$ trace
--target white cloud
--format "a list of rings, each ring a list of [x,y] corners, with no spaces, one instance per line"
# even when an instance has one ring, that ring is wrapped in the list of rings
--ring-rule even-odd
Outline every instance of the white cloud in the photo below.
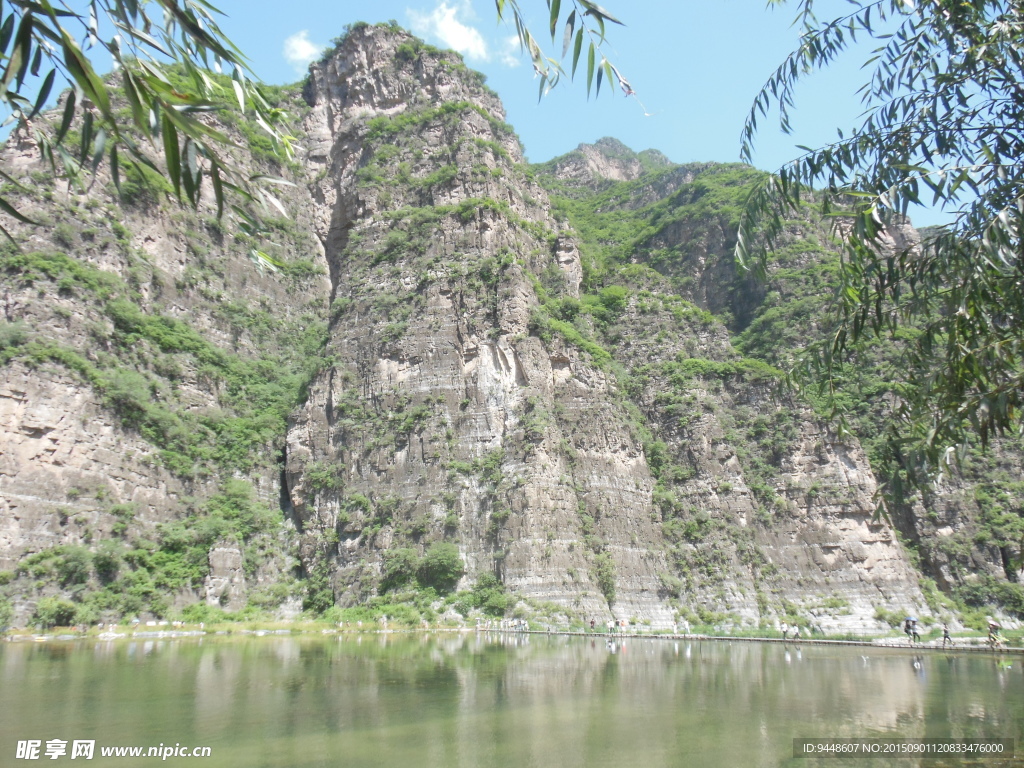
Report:
[[[500,53],[500,57],[501,63],[508,67],[517,67],[522,63],[521,54],[521,47],[519,39],[517,35],[513,35],[506,38],[502,41],[502,49]]]
[[[317,59],[326,46],[314,43],[308,38],[309,30],[302,30],[284,40],[283,56],[300,75],[305,73],[310,63]]]
[[[452,48],[473,60],[489,60],[489,55],[484,38],[478,30],[462,22],[458,17],[466,15],[470,7],[465,3],[453,6],[444,0],[431,12],[426,14],[411,10],[407,10],[413,31],[419,35],[436,39],[446,46]]]

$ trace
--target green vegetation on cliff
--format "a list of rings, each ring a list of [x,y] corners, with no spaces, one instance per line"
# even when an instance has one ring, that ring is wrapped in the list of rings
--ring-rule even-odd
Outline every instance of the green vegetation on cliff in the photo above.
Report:
[[[110,322],[109,327],[94,327],[95,342],[102,342],[103,352],[79,351],[43,338],[22,325],[18,333],[11,327],[0,342],[0,361],[20,360],[31,365],[56,362],[84,378],[129,429],[136,430],[159,450],[162,462],[175,474],[186,477],[237,470],[245,471],[264,461],[269,449],[284,433],[288,412],[303,400],[306,383],[323,365],[326,324],[312,315],[302,316],[296,324],[277,328],[277,354],[251,359],[227,352],[211,343],[185,321],[138,308],[138,295],[117,277],[61,253],[8,253],[0,257],[0,269],[16,285],[32,285],[37,291],[79,296]],[[173,385],[187,367],[219,390],[220,413],[197,414],[174,405]]]
[[[738,271],[732,257],[737,219],[746,195],[763,175],[743,166],[692,165],[650,169],[631,182],[559,180],[558,169],[573,158],[572,154],[537,167],[539,181],[551,192],[554,214],[564,219],[580,237],[586,287],[591,291],[613,287],[635,297],[636,307],[650,320],[667,301],[691,300],[707,315],[709,327],[728,328],[734,348],[748,358],[701,359],[695,351],[679,355],[677,362],[662,364],[655,374],[667,385],[653,398],[658,417],[682,426],[693,418],[701,383],[744,371],[768,383],[779,382],[802,348],[832,331],[827,323],[839,284],[839,249],[829,229],[805,206],[801,218],[789,221],[769,259],[767,282],[760,284]],[[988,451],[968,450],[955,481],[974,491],[963,493],[954,486],[936,494],[929,491],[892,511],[893,520],[920,556],[920,566],[926,574],[945,573],[940,582],[969,614],[972,607],[997,606],[1019,615],[1024,591],[1017,582],[1017,565],[1024,542],[1024,496],[1013,478],[1022,463],[1020,447],[1006,440]],[[810,390],[799,396],[825,420],[836,401],[847,414],[847,429],[864,445],[877,477],[897,480],[901,471],[887,435],[906,377],[905,347],[920,333],[911,326],[858,345],[853,361],[842,368],[831,401]],[[756,519],[766,524],[785,505],[777,496],[780,451],[797,415],[790,409],[737,420],[729,444],[734,445],[759,508]],[[651,443],[647,458],[659,480],[654,499],[663,512],[668,539],[691,543],[706,539],[708,529],[684,506],[658,466],[674,464],[661,443]],[[614,360],[620,331],[597,318],[585,324],[593,340],[569,336],[574,343],[597,345]],[[583,313],[572,304],[549,301],[543,306],[550,316],[577,320]],[[655,371],[649,364],[631,369],[632,392],[640,394]],[[669,345],[688,332],[665,329],[656,337]],[[634,159],[629,150],[610,153],[600,141],[597,146],[610,159]],[[977,575],[978,562],[988,562],[988,575]]]
[[[807,209],[797,210],[763,284],[735,271],[732,239],[746,193],[764,175],[740,165],[672,165],[655,153],[636,155],[616,141],[599,142],[605,159],[640,175],[629,182],[585,177],[590,150],[531,169],[516,163],[513,138],[476,78],[461,79],[461,61],[391,32],[366,31],[382,65],[363,75],[409,84],[412,75],[452,89],[426,89],[397,110],[362,101],[375,88],[350,88],[340,109],[338,144],[324,153],[310,146],[311,171],[278,163],[301,184],[281,194],[296,219],[266,219],[272,237],[249,231],[232,237],[214,216],[167,211],[159,180],[142,172],[125,178],[130,194],[120,217],[113,188],[99,183],[93,196],[67,197],[43,184],[26,199],[58,203],[48,246],[0,253],[7,317],[0,329],[0,361],[23,382],[33,378],[76,392],[83,409],[132,448],[108,461],[113,479],[54,470],[44,499],[53,509],[32,509],[57,534],[22,538],[31,554],[1,576],[0,592],[31,606],[42,625],[141,613],[195,618],[304,610],[334,621],[430,621],[576,611],[628,611],[637,605],[696,624],[810,623],[809,614],[839,616],[852,602],[832,595],[809,595],[804,576],[824,591],[831,577],[807,552],[831,554],[834,544],[814,527],[818,513],[868,526],[862,457],[824,426],[821,402],[785,390],[784,379],[795,349],[829,332],[826,309],[837,282],[835,242]],[[898,581],[940,615],[951,608],[940,587],[968,607],[1020,605],[1010,570],[1022,517],[1011,452],[976,477],[956,513],[924,500],[927,527],[915,509],[902,510],[898,523],[935,583],[917,591],[898,551],[891,561]],[[838,394],[854,403],[853,427],[883,477],[890,457],[873,441],[900,391],[893,383],[902,337],[864,346]],[[277,162],[237,112],[225,110],[224,125],[253,148],[260,172]],[[270,277],[245,261],[247,249],[266,250],[279,269]],[[521,598],[505,582],[561,600],[560,610]],[[22,444],[44,439],[46,424],[27,427]],[[856,570],[857,540],[837,558]],[[553,218],[546,214],[542,186],[553,195]]]

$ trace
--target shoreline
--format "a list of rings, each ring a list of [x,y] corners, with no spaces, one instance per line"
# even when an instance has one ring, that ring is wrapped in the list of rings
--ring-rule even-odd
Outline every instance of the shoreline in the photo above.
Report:
[[[675,633],[662,634],[572,631],[568,630],[521,630],[467,627],[436,627],[428,629],[418,628],[385,629],[349,628],[310,629],[294,628],[219,630],[196,629],[136,630],[122,632],[43,634],[20,634],[3,636],[3,641],[13,643],[37,643],[94,641],[101,643],[119,641],[169,639],[308,636],[457,633],[462,634],[487,634],[517,636],[556,636],[611,640],[653,640],[766,643],[799,646],[806,645],[864,647],[887,650],[929,651],[1024,655],[1024,647],[1003,646],[994,650],[980,637],[962,638],[954,645],[945,647],[935,642],[910,644],[896,637],[858,640],[818,638],[801,638],[797,640],[786,638]]]
[[[964,651],[972,652],[1024,654],[1024,647],[1011,647],[1005,645],[997,649],[990,648],[985,642],[966,644],[964,640],[981,638],[962,638],[956,645],[944,647],[940,644],[922,643],[910,644],[896,638],[880,638],[876,641],[868,640],[846,640],[822,638],[801,638],[797,640],[766,637],[745,637],[724,635],[680,634],[658,635],[604,633],[564,632],[550,633],[539,631],[534,634],[555,634],[588,637],[643,639],[668,639],[693,641],[770,643],[796,646],[811,645],[864,647],[892,650]]]

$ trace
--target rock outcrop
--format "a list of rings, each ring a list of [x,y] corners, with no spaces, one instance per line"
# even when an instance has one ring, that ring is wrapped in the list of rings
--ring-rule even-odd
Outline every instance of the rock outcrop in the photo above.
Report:
[[[197,602],[234,610],[249,604],[285,612],[353,605],[386,592],[395,598],[414,582],[469,590],[490,576],[525,612],[650,623],[769,624],[793,616],[825,629],[878,629],[877,612],[928,611],[910,560],[888,524],[873,515],[876,481],[860,446],[837,436],[777,387],[777,372],[739,356],[728,335],[740,307],[726,275],[727,214],[713,215],[700,228],[680,219],[603,284],[580,238],[552,208],[546,185],[579,196],[624,180],[635,184],[616,204],[633,212],[662,201],[668,213],[693,202],[710,163],[673,167],[660,153],[636,154],[608,139],[535,170],[528,167],[498,99],[455,53],[440,52],[388,27],[357,26],[311,73],[300,104],[299,166],[278,169],[299,184],[285,199],[293,219],[277,223],[283,272],[261,274],[206,209],[193,214],[130,206],[115,217],[117,194],[101,179],[90,193],[56,200],[63,216],[48,236],[20,229],[29,250],[64,250],[63,260],[4,256],[7,311],[0,402],[0,567],[24,614],[43,596],[66,595],[95,611],[163,612]],[[26,175],[39,168],[16,141],[3,156]],[[455,546],[460,566],[442,575],[424,564]],[[107,599],[118,588],[133,601]],[[92,564],[68,575],[71,561]]]
[[[682,615],[730,614],[738,621],[772,620],[786,602],[813,612],[822,627],[875,626],[875,607],[924,606],[912,569],[888,526],[873,519],[874,479],[861,450],[837,441],[805,411],[789,410],[796,434],[779,464],[777,495],[788,510],[781,520],[764,525],[724,423],[737,407],[766,414],[782,407],[761,383],[699,393],[686,429],[655,403],[673,385],[655,377],[631,399],[604,349],[574,342],[572,331],[538,322],[546,300],[578,300],[583,271],[577,246],[549,215],[546,195],[522,170],[519,146],[502,122],[500,106],[474,79],[455,74],[446,56],[422,51],[404,61],[397,53],[403,39],[368,29],[350,37],[336,56],[312,69],[313,106],[306,125],[328,170],[316,191],[318,234],[330,262],[335,306],[328,349],[337,363],[320,375],[289,432],[287,471],[291,499],[302,522],[304,559],[329,564],[342,603],[363,600],[396,547],[423,551],[434,539],[455,541],[466,564],[465,587],[484,574],[494,574],[515,594],[603,620],[610,614],[666,626]],[[629,370],[686,356],[683,344],[696,342],[724,358],[734,355],[722,326],[678,328],[672,341],[652,346],[635,302],[628,302],[615,360]],[[645,170],[638,157],[616,142],[606,141],[556,164],[554,175],[566,184],[638,179]],[[692,477],[672,482],[673,503],[685,510],[676,520],[654,502],[663,467],[652,468],[649,453],[660,438],[674,467],[685,463]],[[665,530],[688,521],[707,533],[673,542]],[[680,172],[664,195],[695,178],[697,167]]]

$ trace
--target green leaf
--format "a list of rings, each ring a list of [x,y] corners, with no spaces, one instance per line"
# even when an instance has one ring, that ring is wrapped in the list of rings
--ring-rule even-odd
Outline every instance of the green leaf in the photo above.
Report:
[[[76,111],[77,91],[72,89],[68,95],[62,117],[62,121],[55,139],[55,143],[59,145],[62,141],[70,127]]]
[[[532,36],[527,30],[526,37],[527,47],[532,60],[536,68],[542,71],[544,70],[541,49]]]
[[[39,71],[41,67],[43,56],[43,49],[41,46],[37,46],[32,61],[30,72],[34,78],[39,75]]]
[[[186,137],[185,142],[184,160],[181,177],[182,184],[187,198],[195,207],[198,203],[198,194],[200,189],[199,185],[200,179],[195,158],[195,143]]]
[[[80,135],[80,139],[79,154],[80,162],[84,163],[89,155],[92,144],[93,134],[94,118],[91,111],[86,110],[83,114],[82,125]]]
[[[44,105],[49,97],[55,78],[56,70],[51,69],[45,78],[41,86],[32,110],[28,117],[30,119],[37,115]]]
[[[563,37],[563,46],[561,55],[563,60],[572,42],[572,38],[575,24],[576,13],[574,9],[570,14],[567,20]]]
[[[110,167],[112,180],[116,189],[120,195],[121,190],[120,185],[120,174],[118,148],[116,144],[111,147],[110,154]]]
[[[7,17],[0,26],[0,52],[6,52],[14,30],[15,14],[9,12]]]
[[[0,99],[5,96],[11,83],[22,67],[23,62],[27,62],[31,56],[32,32],[33,15],[28,11],[22,18],[15,37],[14,48],[10,55],[6,68],[0,81]]]
[[[168,58],[175,58],[173,54],[164,47],[160,42],[137,27],[121,23],[115,23],[115,27],[121,32],[127,36],[141,42],[150,48]]]
[[[613,16],[606,10],[600,6],[587,0],[580,0],[580,4],[586,8],[588,14],[593,15],[597,18],[606,20],[622,26],[626,26],[622,22]]]
[[[182,134],[196,138],[204,136],[224,145],[233,147],[237,146],[227,135],[189,116],[181,110],[171,106],[162,111],[166,118],[171,120]],[[273,131],[257,116],[257,122],[273,136]]]
[[[91,163],[92,173],[96,172],[104,156],[107,139],[107,134],[105,128],[101,127],[97,130],[95,142],[93,158]]]
[[[201,53],[208,49],[224,60],[233,64],[238,63],[238,57],[223,44],[205,30],[175,2],[161,2],[160,4],[164,9],[182,28],[187,34],[192,45]],[[234,46],[226,40],[226,45]]]
[[[177,132],[169,117],[168,113],[165,109],[161,129],[163,141],[165,158],[168,173],[176,195],[180,198],[181,190],[181,167]]]
[[[96,74],[88,60],[70,37],[67,32],[62,30],[62,41],[64,56],[64,63],[72,77],[87,97],[91,99],[104,117],[110,119],[110,110],[109,95],[103,82]]]
[[[550,14],[550,34],[553,42],[555,38],[560,11],[560,0],[549,0]]]
[[[234,79],[232,79],[232,85],[241,110],[244,114],[245,108],[245,96],[243,87],[241,83]]]
[[[183,166],[186,174],[194,180],[197,185],[201,176],[201,172],[198,163],[196,143],[192,139],[187,139],[185,146],[185,154]]]
[[[20,252],[20,247],[18,243],[7,229],[6,227],[0,226],[0,233]]]
[[[583,28],[581,27],[577,32],[574,47],[572,63],[572,77],[574,77],[578,62],[581,54],[583,41]]]
[[[249,181],[255,183],[270,183],[283,186],[294,187],[298,187],[295,183],[283,178],[274,176],[260,174],[250,177]]]
[[[143,104],[138,91],[134,77],[127,67],[123,67],[122,74],[123,90],[130,106],[134,125],[148,135],[149,129],[149,123],[147,119],[147,110]]]
[[[26,13],[24,17],[16,38],[16,46],[24,48],[24,54],[21,58],[17,69],[16,82],[19,92],[29,71],[30,61],[39,55],[38,45],[33,55],[33,36],[36,20],[30,13]],[[24,39],[21,38],[24,33]]]
[[[257,191],[261,197],[275,207],[286,219],[288,216],[287,212],[283,205],[276,197],[266,190],[258,188]]]
[[[589,46],[588,57],[587,86],[587,93],[589,98],[594,74],[595,64],[595,47],[592,41]]]
[[[25,216],[15,209],[7,200],[0,196],[0,209],[7,214],[19,221],[26,224],[34,225],[39,223]]]
[[[225,198],[220,166],[216,161],[211,161],[210,174],[217,207],[217,217],[221,218],[223,214]]]
[[[81,187],[80,170],[80,165],[76,158],[73,157],[62,144],[58,144],[55,148],[62,161],[69,182],[77,187]]]
[[[268,269],[272,272],[279,272],[284,263],[270,256],[264,252],[255,248],[250,248],[249,255],[250,259],[259,267]]]

